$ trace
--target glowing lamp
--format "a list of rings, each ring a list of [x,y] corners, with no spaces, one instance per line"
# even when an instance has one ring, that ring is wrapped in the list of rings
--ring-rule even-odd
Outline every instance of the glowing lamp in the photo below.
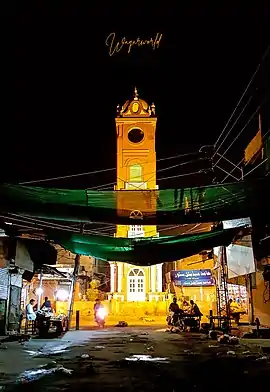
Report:
[[[59,289],[56,294],[56,299],[62,301],[67,301],[69,297],[69,292],[67,290],[63,289]]]
[[[36,294],[40,296],[41,294],[42,296],[43,291],[44,290],[40,287],[39,286],[36,290]]]

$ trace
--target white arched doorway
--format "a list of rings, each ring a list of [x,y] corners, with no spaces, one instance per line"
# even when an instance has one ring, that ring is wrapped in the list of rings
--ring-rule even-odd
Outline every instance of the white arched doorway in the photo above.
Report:
[[[128,301],[145,301],[145,275],[143,270],[138,268],[134,268],[129,271],[128,277],[127,298]]]

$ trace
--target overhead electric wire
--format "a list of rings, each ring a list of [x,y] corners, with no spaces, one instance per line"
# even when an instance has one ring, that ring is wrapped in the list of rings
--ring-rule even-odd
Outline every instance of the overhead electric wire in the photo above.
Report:
[[[22,222],[23,224],[26,223],[37,227],[38,230],[41,226],[41,228],[45,228],[44,227],[48,229],[63,230],[74,232],[79,232],[74,229],[73,227],[73,229],[67,226],[60,225],[56,225],[52,223],[42,222],[37,222],[40,220],[32,218],[31,221],[28,217],[20,218],[5,216],[3,216],[1,217],[7,220],[15,221],[14,225],[16,225],[16,222]],[[31,227],[31,229],[35,229],[35,227]],[[17,225],[20,226],[20,223]]]
[[[226,130],[228,125],[233,117],[235,113],[242,101],[245,95],[254,79],[260,68],[265,59],[268,54],[270,47],[270,45],[269,45],[264,54],[261,60],[251,78],[245,89],[238,102],[236,106],[220,134],[217,140],[214,145],[214,147],[216,147],[219,141]]]
[[[243,157],[236,166],[234,163],[234,167],[230,172],[230,173],[225,176],[225,178],[219,183],[223,183],[231,174],[236,168],[239,168],[240,171],[239,165],[243,162],[245,158]],[[265,134],[263,136],[262,141],[264,140],[269,133],[270,131],[270,127]],[[243,178],[247,175],[248,173],[244,175],[243,174]],[[256,166],[252,171],[256,169],[258,167]],[[239,178],[238,180],[239,182],[242,178]],[[263,163],[259,163],[260,166]],[[267,173],[266,176],[268,175]]]
[[[196,171],[188,173],[179,174],[171,176],[167,176],[162,178],[158,178],[157,181],[161,181],[170,179],[193,175],[198,174],[202,174],[202,172],[203,171],[200,170]],[[95,189],[101,191],[106,190],[100,188],[106,187],[106,188],[111,185],[116,185],[116,183],[114,181],[113,183],[109,183],[102,185],[89,188],[86,189],[90,190]],[[147,191],[147,189],[143,189],[140,184],[139,186],[138,184],[137,190],[143,191]],[[142,183],[146,183],[150,180],[148,178],[148,180],[142,182]],[[119,179],[122,181],[124,181],[120,178],[117,179]]]
[[[259,164],[254,167],[248,172],[243,176],[244,178],[251,173],[256,169],[262,165],[262,164],[267,163],[265,162],[269,159],[267,158],[264,159],[264,160],[259,163]]]
[[[212,159],[213,159],[220,149],[230,134],[233,129],[235,125],[236,124],[250,102],[252,98],[252,96],[251,96],[248,101],[243,108],[238,116],[229,130],[223,140],[219,145],[217,149],[215,151],[212,157]]]
[[[63,225],[57,224],[59,223],[52,222],[38,218],[34,218],[22,215],[21,214],[9,213],[8,216],[10,215],[10,217],[8,219],[18,220],[19,221],[23,219],[25,221],[30,221],[29,223],[33,222],[33,224],[39,224],[49,226],[53,226],[54,229],[68,229],[72,231],[76,231],[78,234],[80,231],[80,230],[70,226]]]
[[[226,154],[235,142],[240,136],[252,120],[254,117],[258,112],[265,102],[267,101],[268,97],[266,97],[253,113],[250,117],[248,121],[247,122],[238,133],[232,142],[227,148],[220,158],[214,163],[213,168],[219,163],[222,158],[222,156],[225,156]]]
[[[173,165],[163,168],[157,170],[149,173],[145,173],[144,176],[148,176],[152,175],[153,176],[144,181],[138,186],[138,190],[144,190],[141,188],[141,184],[144,183],[148,182],[157,173],[164,171],[170,170],[175,168],[178,167],[198,162],[201,160],[203,161],[205,159],[201,158],[200,158],[188,161],[179,163],[180,164]],[[100,185],[98,185],[87,188],[87,190],[98,190],[102,191],[112,186],[116,185],[116,182],[118,180],[125,182],[127,182],[126,181],[119,177],[117,177],[116,181]],[[186,175],[190,175],[198,173],[200,173],[200,171],[198,171],[194,173],[188,173],[180,175],[176,175],[176,177],[166,177],[159,179],[156,180],[159,181],[166,179],[180,177]],[[167,158],[161,158],[164,160]]]
[[[43,179],[35,180],[20,182],[19,185],[23,185],[32,184],[43,182],[52,181],[64,179],[73,178],[94,174],[99,174],[99,173],[111,171],[116,170],[115,166],[114,168],[110,168],[97,170],[93,171],[80,173],[62,176],[47,178]],[[156,162],[158,162],[168,160],[175,159],[187,156],[196,155],[198,154],[198,152],[194,152],[192,153],[178,154],[178,155],[161,158],[157,159]],[[151,161],[146,162],[151,164]]]
[[[185,176],[189,176],[197,174],[201,174],[203,172],[200,170],[198,171],[187,173],[179,174],[177,175],[165,177],[157,179],[157,181],[167,180],[170,179],[177,178]]]
[[[198,159],[196,160],[192,160],[184,162],[174,165],[169,166],[149,173],[147,173],[143,176],[147,176],[151,175],[153,176],[149,178],[145,181],[142,182],[145,183],[147,182],[157,174],[155,173],[158,173],[162,171],[165,171],[173,169],[177,167],[183,166],[189,164],[194,163],[198,161]],[[97,188],[109,185],[112,185],[116,183],[114,182],[115,183],[110,183],[98,186],[97,187]],[[117,177],[117,181],[118,180],[125,182],[124,180],[119,177]],[[93,189],[93,187],[89,188],[87,189]],[[140,187],[137,188],[140,189]],[[94,188],[96,188],[95,186]]]
[[[80,231],[65,225],[54,224],[53,222],[44,221],[40,219],[32,218],[27,216],[16,214],[9,214],[10,216],[0,216],[6,220],[14,222],[12,225],[17,226],[28,229],[35,230],[42,230],[46,229],[50,230],[55,229],[59,230],[76,232],[78,235]],[[107,233],[102,233],[98,230],[84,230],[84,234],[106,236],[110,235]],[[175,229],[181,227],[189,225],[187,223],[182,225],[176,225],[163,228],[160,229],[159,232],[162,232]],[[186,232],[182,233],[185,234],[194,230],[194,228],[201,225],[201,223],[194,226]],[[27,226],[23,224],[28,224],[33,226]],[[148,237],[154,237],[154,234]],[[204,229],[198,230],[203,232]],[[152,231],[155,233],[155,230]]]

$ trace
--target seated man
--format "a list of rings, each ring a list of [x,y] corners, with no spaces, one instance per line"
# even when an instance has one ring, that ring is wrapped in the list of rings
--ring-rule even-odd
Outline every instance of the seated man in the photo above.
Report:
[[[170,305],[169,307],[169,311],[176,313],[178,313],[180,309],[178,304],[177,303],[177,298],[175,297],[174,296],[173,301]]]
[[[26,317],[27,321],[35,321],[36,319],[36,315],[33,308],[35,301],[36,300],[32,299],[28,302],[30,303],[26,306]]]
[[[52,309],[51,302],[48,298],[49,297],[45,297],[45,300],[40,309],[43,310],[41,309],[46,308],[50,310]]]
[[[197,317],[201,318],[202,315],[203,317],[203,315],[200,310],[197,304],[193,302],[195,301],[191,300],[190,299],[191,309],[191,314]]]
[[[183,311],[179,306],[177,303],[177,298],[174,297],[172,302],[169,307],[169,312],[172,312],[173,314],[171,318],[169,318],[169,323],[167,323],[173,327],[176,323],[180,314],[184,312]]]

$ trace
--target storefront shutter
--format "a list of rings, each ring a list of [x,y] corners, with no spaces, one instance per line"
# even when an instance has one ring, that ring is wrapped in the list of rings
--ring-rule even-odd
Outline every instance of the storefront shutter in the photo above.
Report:
[[[8,296],[8,284],[9,280],[8,269],[4,268],[3,268],[1,269],[0,270],[0,298],[6,300]]]

